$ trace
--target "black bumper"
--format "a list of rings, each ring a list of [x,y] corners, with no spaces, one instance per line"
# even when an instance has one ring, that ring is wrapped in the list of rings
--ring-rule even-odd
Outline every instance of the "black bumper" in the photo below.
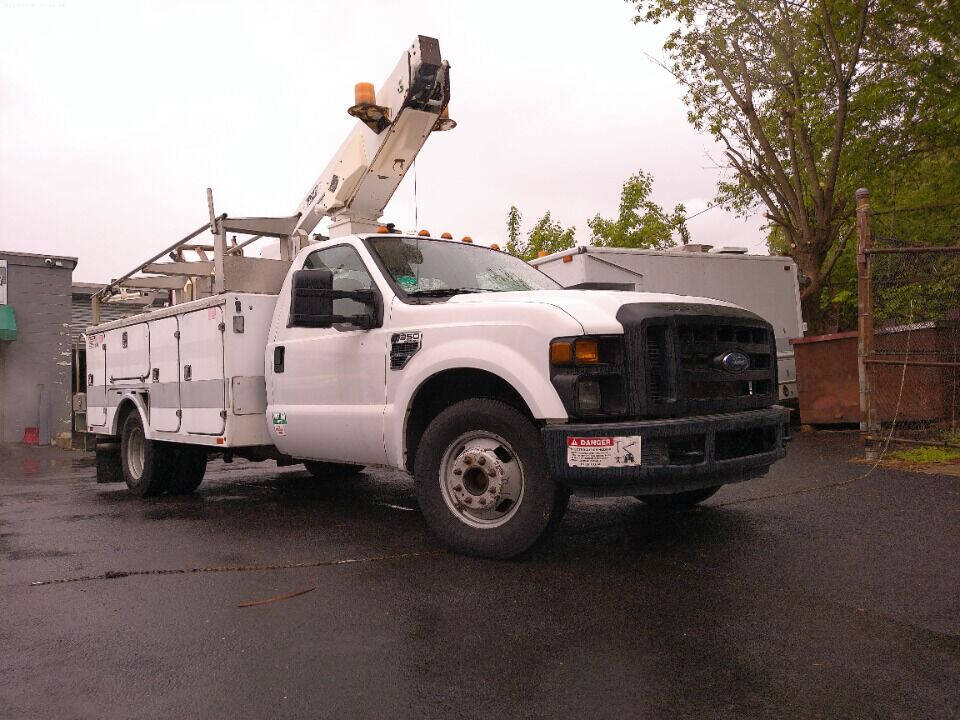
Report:
[[[579,495],[614,496],[671,493],[740,481],[763,475],[772,463],[785,456],[784,442],[788,438],[790,410],[777,406],[764,409],[682,418],[610,423],[587,423],[546,426],[541,430],[551,475]],[[640,462],[636,465],[607,467],[578,467],[568,465],[568,439],[573,438],[598,438],[640,436]]]

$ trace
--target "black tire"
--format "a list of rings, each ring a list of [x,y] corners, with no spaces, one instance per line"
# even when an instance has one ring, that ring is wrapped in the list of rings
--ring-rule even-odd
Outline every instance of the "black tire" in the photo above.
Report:
[[[171,467],[171,452],[168,444],[145,439],[143,423],[138,412],[133,410],[124,421],[121,433],[121,463],[124,479],[130,492],[140,497],[147,497],[160,494],[166,489]]]
[[[117,483],[124,482],[124,478],[121,461],[120,448],[115,449],[98,449],[95,451],[96,469],[96,483]]]
[[[192,493],[199,487],[203,480],[207,464],[208,455],[205,447],[192,445],[177,445],[172,450],[172,461],[166,489],[171,495],[183,495]]]
[[[639,495],[635,497],[648,505],[653,509],[666,511],[690,508],[714,495],[723,485],[709,487],[671,494],[649,495]]]
[[[547,461],[538,430],[527,417],[503,402],[487,399],[473,399],[459,402],[445,409],[430,423],[419,442],[414,465],[418,501],[427,523],[440,540],[454,551],[474,556],[499,559],[514,557],[535,545],[565,506],[566,490],[558,487],[548,473]],[[505,443],[479,453],[472,452],[473,434],[477,435],[476,442],[493,444],[501,439]],[[490,496],[491,504],[485,507],[466,507],[467,497],[471,503]],[[488,521],[480,517],[484,512],[498,516]],[[467,480],[470,473],[479,473],[479,481]],[[508,491],[518,494],[515,501],[507,497]],[[462,485],[456,485],[455,477],[463,477]],[[473,485],[468,494],[464,486]],[[495,478],[489,481],[484,472]]]
[[[311,475],[318,479],[328,479],[347,478],[352,477],[362,472],[365,466],[352,464],[333,463],[318,461],[302,461],[305,467]]]

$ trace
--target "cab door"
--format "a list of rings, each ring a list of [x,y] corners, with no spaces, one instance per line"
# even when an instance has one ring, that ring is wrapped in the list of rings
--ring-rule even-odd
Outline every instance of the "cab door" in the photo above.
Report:
[[[267,416],[268,428],[275,444],[283,452],[297,458],[372,464],[384,463],[386,457],[383,440],[387,331],[381,329],[363,330],[350,326],[341,325],[328,328],[281,327],[268,349],[268,381],[271,392]],[[364,260],[352,245],[345,244],[316,250],[305,259],[303,268],[328,268],[333,272],[333,290],[379,289]],[[364,311],[364,306],[351,300],[338,299],[334,301],[334,315],[355,315]]]

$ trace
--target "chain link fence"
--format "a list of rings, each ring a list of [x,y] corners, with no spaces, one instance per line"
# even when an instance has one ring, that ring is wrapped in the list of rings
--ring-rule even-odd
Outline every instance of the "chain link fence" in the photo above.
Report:
[[[868,456],[874,454],[879,444],[896,443],[960,447],[960,218],[956,204],[902,209],[871,208],[866,189],[857,192],[859,295],[861,414]]]

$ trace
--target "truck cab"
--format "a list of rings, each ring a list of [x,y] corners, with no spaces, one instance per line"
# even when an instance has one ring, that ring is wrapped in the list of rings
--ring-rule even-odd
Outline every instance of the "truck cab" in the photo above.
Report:
[[[635,495],[656,506],[692,504],[709,496],[724,484],[756,477],[783,455],[788,412],[777,406],[776,344],[771,325],[754,314],[727,303],[693,297],[617,291],[568,290],[519,259],[485,247],[450,240],[386,232],[344,237],[307,247],[298,254],[281,289],[268,334],[265,353],[266,419],[272,442],[281,453],[331,470],[342,466],[385,465],[407,470],[417,478],[418,498],[430,525],[448,545],[465,552],[498,557],[513,555],[529,546],[564,507],[569,493],[597,496]]]

